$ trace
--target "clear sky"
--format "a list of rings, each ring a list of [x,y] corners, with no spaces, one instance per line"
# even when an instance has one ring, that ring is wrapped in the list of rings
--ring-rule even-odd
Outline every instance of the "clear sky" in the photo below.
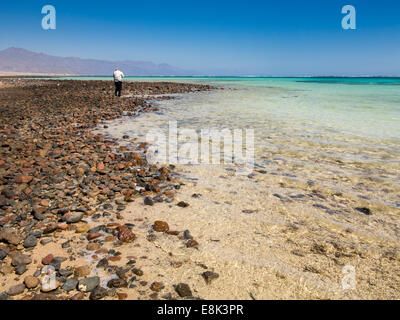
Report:
[[[13,46],[54,55],[111,60],[139,60],[170,64],[174,66],[210,74],[264,75],[281,76],[314,75],[400,75],[400,0],[298,0],[262,1],[248,0],[244,1],[206,0],[197,1],[153,0],[83,1],[65,0],[26,1],[15,0],[0,2],[0,50]],[[57,10],[57,29],[44,31],[41,27],[42,6],[52,4]],[[347,4],[354,5],[357,15],[357,30],[342,30],[341,21],[344,16],[341,12],[342,7]]]

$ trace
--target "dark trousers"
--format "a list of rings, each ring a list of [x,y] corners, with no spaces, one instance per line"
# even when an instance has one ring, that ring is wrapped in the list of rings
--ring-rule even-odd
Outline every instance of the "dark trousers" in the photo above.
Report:
[[[121,96],[122,88],[122,82],[120,81],[116,81],[115,84],[115,96],[119,96],[119,97]]]

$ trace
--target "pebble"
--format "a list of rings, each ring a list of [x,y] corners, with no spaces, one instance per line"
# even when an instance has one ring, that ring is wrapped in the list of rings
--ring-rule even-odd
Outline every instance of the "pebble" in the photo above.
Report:
[[[143,272],[141,269],[133,268],[132,271],[135,275],[139,276],[143,276],[144,273]]]
[[[4,291],[0,293],[0,301],[4,301],[13,299],[7,294],[8,293]]]
[[[43,245],[49,244],[48,243],[52,242],[52,239],[44,239],[39,242]]]
[[[78,233],[87,233],[90,229],[90,228],[89,224],[85,224],[77,226],[77,228],[75,232]]]
[[[107,283],[107,287],[112,288],[118,288],[127,287],[128,285],[127,281],[122,279],[112,279]]]
[[[150,287],[151,290],[156,292],[160,292],[163,288],[165,288],[164,284],[161,282],[153,282]]]
[[[74,271],[74,275],[78,277],[83,277],[89,275],[91,270],[90,271],[90,267],[88,265],[84,265],[82,266],[76,267]]]
[[[27,270],[26,264],[19,264],[15,269],[15,273],[18,275],[20,275],[24,274]]]
[[[101,248],[101,244],[99,243],[89,243],[86,247],[87,250],[89,251],[93,251],[97,250]]]
[[[101,259],[98,263],[96,267],[99,268],[107,268],[108,266],[108,260],[106,258],[102,258],[104,259]]]
[[[78,289],[83,292],[90,292],[94,290],[100,283],[100,278],[96,276],[95,277],[91,277],[85,278],[79,281],[78,285]]]
[[[98,300],[102,299],[107,296],[108,296],[108,291],[105,289],[101,287],[97,287],[91,291],[89,298],[91,300]]]
[[[84,298],[84,293],[82,292],[78,292],[80,293],[77,293],[70,298],[70,300],[83,300]]]
[[[169,231],[169,226],[167,222],[161,221],[155,221],[153,227],[153,229],[157,232],[164,232]]]
[[[211,271],[207,271],[203,273],[202,274],[202,275],[205,280],[207,284],[210,284],[211,282],[219,277],[219,274]]]
[[[53,254],[48,254],[47,256],[43,258],[41,262],[42,262],[43,265],[48,265],[52,262],[54,258]]]
[[[87,239],[90,241],[98,238],[102,236],[102,234],[97,232],[91,232],[93,233],[89,233],[87,236]]]
[[[3,250],[0,249],[0,260],[2,260],[7,256],[7,252]]]
[[[188,248],[197,247],[199,245],[197,241],[195,240],[189,240],[186,244],[186,245]]]
[[[179,283],[179,284],[175,286],[175,290],[178,294],[179,296],[183,298],[184,297],[191,297],[192,295],[191,289],[190,288],[187,284],[183,283]]]
[[[80,222],[84,215],[84,212],[76,212],[74,213],[66,213],[68,214],[64,215],[63,220],[70,224]]]
[[[13,256],[12,261],[12,265],[15,267],[21,264],[28,264],[32,263],[32,258],[24,254],[20,253],[17,253]]]
[[[182,201],[181,201],[176,205],[183,208],[185,208],[189,206],[189,203]]]
[[[135,240],[135,236],[129,228],[128,226],[124,225],[116,228],[116,230],[118,233],[118,239],[122,242],[132,242]]]
[[[366,215],[372,215],[372,211],[369,208],[365,207],[358,207],[354,209]]]
[[[10,296],[15,296],[21,294],[25,291],[25,285],[23,284],[19,284],[11,287],[7,290],[7,294]]]
[[[4,230],[0,231],[0,243],[2,240],[9,243],[13,245],[18,245],[21,240],[19,236],[16,234],[14,230],[10,229],[2,229]]]
[[[118,293],[118,299],[121,300],[126,300],[128,296],[126,293]]]
[[[144,204],[149,206],[153,206],[154,205],[154,201],[149,197],[146,197],[144,200]]]
[[[26,288],[31,289],[36,288],[39,284],[40,283],[39,279],[33,276],[28,276],[24,278],[24,283],[26,287]]]
[[[50,281],[43,281],[42,279],[41,287],[41,291],[45,293],[51,292],[55,290],[59,287],[60,283],[58,281],[51,278],[50,277]]]
[[[76,289],[78,285],[79,281],[78,280],[74,278],[69,278],[71,279],[67,279],[67,281],[63,284],[62,289],[68,292]]]

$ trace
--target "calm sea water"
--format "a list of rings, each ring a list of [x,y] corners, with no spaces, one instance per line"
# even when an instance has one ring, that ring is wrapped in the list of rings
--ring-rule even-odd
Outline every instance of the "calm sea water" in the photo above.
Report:
[[[183,103],[189,102],[197,104],[195,109],[201,112],[207,110],[223,114],[224,118],[235,121],[250,121],[253,114],[266,119],[273,119],[282,121],[298,129],[304,128],[305,132],[314,129],[318,132],[326,130],[333,134],[343,135],[349,134],[367,138],[392,139],[397,143],[400,138],[400,78],[259,78],[197,77],[127,77],[126,81],[166,81],[210,84],[227,88],[234,88],[238,91],[220,92],[209,95],[200,95],[204,99],[197,99],[199,95],[187,97]],[[86,79],[107,80],[112,78],[102,77],[78,77],[72,79]]]
[[[256,160],[258,164],[276,172],[285,171],[286,174],[303,181],[312,180],[319,185],[353,194],[357,197],[373,200],[396,208],[400,207],[400,78],[233,78],[134,77],[125,79],[129,81],[166,81],[210,84],[225,89],[183,95],[179,95],[177,99],[158,102],[161,112],[143,115],[124,124],[121,130],[128,134],[144,136],[149,129],[155,127],[165,127],[170,119],[178,121],[178,127],[200,129],[204,128],[231,129],[254,128]],[[97,77],[93,79],[111,79]]]

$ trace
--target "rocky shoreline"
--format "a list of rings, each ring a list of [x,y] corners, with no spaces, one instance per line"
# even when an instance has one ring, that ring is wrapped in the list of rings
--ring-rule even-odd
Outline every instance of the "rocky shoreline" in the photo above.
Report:
[[[192,291],[186,283],[179,283],[161,298],[157,295],[164,287],[162,282],[148,283],[140,279],[144,272],[136,266],[138,257],[121,257],[120,247],[126,245],[141,246],[136,243],[135,224],[124,222],[122,213],[129,202],[140,201],[145,205],[152,205],[156,202],[172,202],[180,183],[171,174],[172,168],[151,166],[145,161],[146,144],[138,144],[134,151],[118,145],[115,141],[90,132],[103,121],[157,110],[150,102],[151,96],[211,90],[215,88],[205,85],[170,83],[124,83],[124,97],[118,99],[113,96],[113,83],[106,81],[76,81],[13,79],[0,79],[0,272],[2,276],[0,283],[0,299],[48,300],[65,299],[127,299],[126,290],[139,290],[144,299],[157,299],[192,298]],[[149,231],[148,242],[157,231],[175,237],[189,248],[195,248],[198,244],[188,231],[172,231],[166,221],[154,221]],[[205,271],[203,277],[208,282],[219,276],[211,271]],[[122,259],[128,261],[122,266],[112,264]],[[177,203],[183,207],[187,203]]]

